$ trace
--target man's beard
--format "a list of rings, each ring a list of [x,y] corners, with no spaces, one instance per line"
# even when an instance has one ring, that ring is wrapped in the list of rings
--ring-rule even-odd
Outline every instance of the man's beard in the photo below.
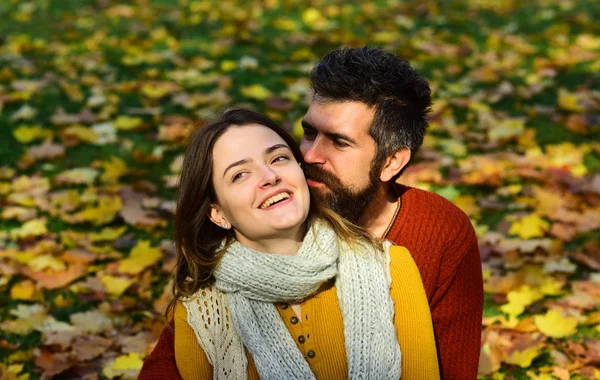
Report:
[[[338,178],[314,165],[303,163],[303,168],[306,178],[322,183],[330,190],[326,192],[321,192],[320,189],[312,188],[311,192],[317,202],[329,208],[352,223],[357,224],[369,205],[376,195],[380,185],[379,178],[377,165],[372,164],[369,173],[369,182],[366,187],[356,192],[343,185]]]

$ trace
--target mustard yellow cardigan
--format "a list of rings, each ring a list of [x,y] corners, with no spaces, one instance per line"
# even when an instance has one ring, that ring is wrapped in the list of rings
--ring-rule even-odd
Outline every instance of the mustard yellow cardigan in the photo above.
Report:
[[[430,311],[421,278],[416,265],[407,249],[403,247],[395,246],[391,249],[391,261],[390,270],[392,279],[391,293],[395,306],[394,323],[402,353],[402,380],[436,380],[440,378],[437,355]],[[302,321],[298,319],[292,309],[284,304],[276,304],[277,308],[290,333],[294,337],[298,347],[305,357],[317,379],[347,379],[347,367],[344,341],[342,316],[337,299],[335,285],[333,281],[322,288],[318,293],[301,304]],[[204,352],[198,343],[194,332],[187,322],[187,311],[183,305],[177,304],[175,312],[175,353],[177,366],[184,380],[200,380],[213,379],[212,368]],[[246,351],[248,359],[248,380],[260,379],[250,354]]]

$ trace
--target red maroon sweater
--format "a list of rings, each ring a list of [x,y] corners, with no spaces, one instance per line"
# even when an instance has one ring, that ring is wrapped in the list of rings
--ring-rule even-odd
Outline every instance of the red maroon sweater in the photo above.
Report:
[[[483,305],[483,287],[481,265],[476,236],[468,218],[461,210],[445,199],[435,194],[417,189],[399,186],[401,201],[401,210],[386,238],[398,245],[407,247],[419,268],[429,302],[436,339],[441,376],[446,380],[476,379],[480,347],[481,323]],[[173,331],[165,327],[154,350],[144,363],[139,379],[181,379],[175,361]]]

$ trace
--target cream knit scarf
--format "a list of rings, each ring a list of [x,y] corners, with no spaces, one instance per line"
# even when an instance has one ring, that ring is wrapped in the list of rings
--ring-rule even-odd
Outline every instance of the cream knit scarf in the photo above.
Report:
[[[214,379],[247,379],[247,361],[243,351],[244,345],[252,356],[261,379],[316,379],[310,367],[297,346],[273,303],[302,301],[316,292],[329,279],[336,277],[337,296],[343,318],[345,342],[349,379],[399,379],[401,374],[401,353],[393,323],[394,307],[390,294],[391,278],[389,272],[389,242],[383,252],[365,244],[350,247],[336,239],[335,233],[322,222],[313,223],[296,255],[267,254],[255,251],[236,242],[229,247],[215,271],[216,288],[200,290],[195,299],[187,300],[188,320],[214,369]],[[229,322],[229,313],[238,336],[225,327]],[[202,305],[218,310],[204,311]],[[209,318],[203,317],[213,315],[212,326]]]

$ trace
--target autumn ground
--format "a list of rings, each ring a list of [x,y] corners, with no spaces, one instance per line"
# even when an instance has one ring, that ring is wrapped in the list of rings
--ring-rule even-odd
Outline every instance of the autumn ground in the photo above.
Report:
[[[171,240],[176,182],[184,140],[194,122],[204,123],[230,104],[246,104],[271,115],[299,137],[298,120],[306,110],[308,97],[307,72],[322,54],[342,44],[358,46],[368,43],[385,47],[407,57],[431,82],[435,99],[430,129],[417,163],[400,179],[405,183],[434,191],[457,203],[471,218],[480,240],[486,291],[480,378],[552,379],[600,378],[600,249],[600,23],[600,1],[581,1],[381,1],[355,6],[341,1],[315,1],[265,0],[241,7],[229,0],[212,1],[4,0],[0,2],[0,305],[0,377],[7,379],[95,377],[135,377],[162,329],[161,311],[168,296],[168,281],[175,260]]]

